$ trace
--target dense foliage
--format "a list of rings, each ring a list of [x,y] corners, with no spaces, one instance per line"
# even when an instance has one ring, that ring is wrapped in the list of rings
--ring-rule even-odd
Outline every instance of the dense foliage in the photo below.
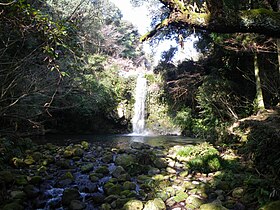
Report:
[[[2,5],[0,17],[1,21],[1,42],[0,50],[1,68],[0,79],[1,83],[0,114],[1,133],[12,133],[17,132],[29,134],[42,133],[46,131],[63,130],[81,132],[89,131],[102,132],[118,132],[126,130],[127,122],[120,119],[117,115],[117,106],[122,100],[129,104],[130,98],[128,93],[131,88],[130,80],[119,76],[119,69],[128,70],[133,70],[134,66],[140,65],[143,59],[143,53],[139,44],[139,34],[132,24],[121,20],[121,13],[110,1],[86,1],[82,0],[72,1],[31,1],[22,0]]]

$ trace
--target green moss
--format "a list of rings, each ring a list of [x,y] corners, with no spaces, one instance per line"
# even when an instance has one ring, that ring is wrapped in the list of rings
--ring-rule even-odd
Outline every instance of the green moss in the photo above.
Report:
[[[279,12],[275,12],[267,9],[261,8],[257,9],[255,9],[243,11],[241,13],[241,17],[254,18],[259,18],[263,17],[266,18],[268,17],[274,19],[276,21],[280,21],[280,14]]]

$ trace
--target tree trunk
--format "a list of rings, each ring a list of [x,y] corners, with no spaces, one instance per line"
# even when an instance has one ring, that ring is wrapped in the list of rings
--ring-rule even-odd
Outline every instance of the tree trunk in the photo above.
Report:
[[[226,12],[226,10],[222,0],[209,0],[207,5],[209,12],[200,12],[194,11],[188,8],[189,4],[183,4],[179,1],[175,0],[160,0],[169,10],[169,14],[167,18],[157,25],[155,26],[153,30],[141,37],[141,41],[147,40],[157,34],[158,32],[171,25],[180,28],[195,28],[210,31],[208,32],[227,33],[257,33],[265,35],[272,37],[280,38],[280,11],[277,12],[263,8],[239,11],[231,12],[233,11]]]
[[[263,110],[265,109],[263,97],[261,86],[261,84],[259,68],[257,60],[257,53],[255,53],[254,58],[254,71],[255,75],[256,91],[256,96],[255,100],[257,111]]]

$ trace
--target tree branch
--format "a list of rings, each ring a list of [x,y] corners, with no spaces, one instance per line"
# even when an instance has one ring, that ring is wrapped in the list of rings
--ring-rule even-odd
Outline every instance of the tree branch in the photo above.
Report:
[[[164,28],[172,25],[175,26],[189,28],[195,28],[211,32],[224,33],[256,33],[266,35],[270,37],[280,37],[280,12],[275,12],[264,8],[240,11],[233,11],[229,14],[224,12],[219,6],[219,10],[215,10],[212,8],[208,8],[207,12],[199,12],[191,10],[190,7],[185,6],[180,2],[176,0],[160,0],[170,11],[169,17],[165,19],[162,23],[158,24],[153,30],[141,37],[141,41],[145,41],[156,35],[156,33]],[[219,0],[215,0],[216,4],[217,4]],[[213,0],[209,1],[212,2]]]

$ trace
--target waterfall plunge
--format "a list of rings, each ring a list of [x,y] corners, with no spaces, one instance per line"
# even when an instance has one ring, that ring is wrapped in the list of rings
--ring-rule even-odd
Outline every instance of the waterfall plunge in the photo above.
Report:
[[[143,77],[140,73],[137,79],[135,92],[136,92],[135,98],[134,111],[134,115],[132,120],[133,128],[133,134],[140,135],[144,135],[145,133],[145,104],[147,89],[147,83],[146,78]]]

